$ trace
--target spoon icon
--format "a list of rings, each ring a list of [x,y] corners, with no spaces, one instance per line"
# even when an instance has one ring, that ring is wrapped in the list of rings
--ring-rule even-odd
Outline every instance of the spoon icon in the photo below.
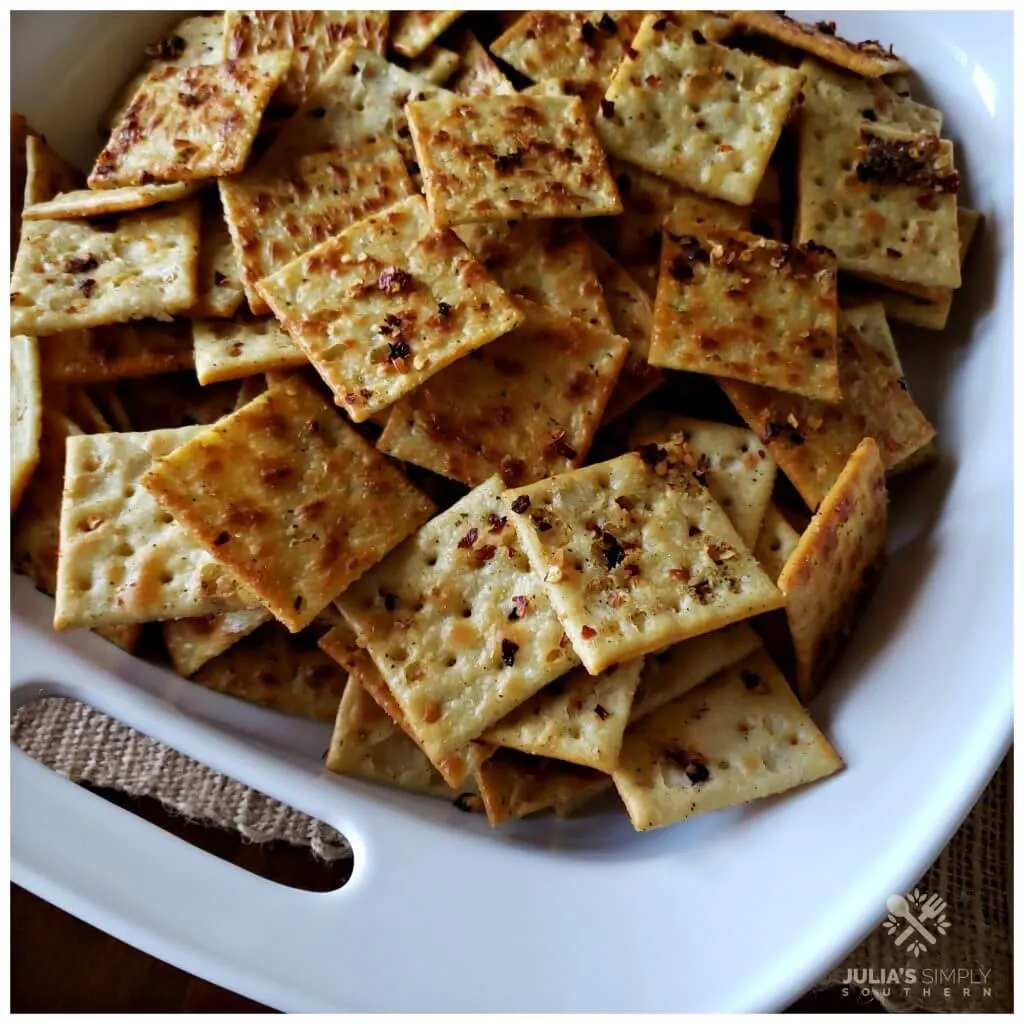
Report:
[[[887,900],[887,908],[894,916],[902,918],[928,942],[934,945],[937,941],[935,937],[914,915],[905,897],[899,894],[893,894]],[[902,945],[902,941],[905,937],[909,937],[909,929],[897,939],[897,945]]]

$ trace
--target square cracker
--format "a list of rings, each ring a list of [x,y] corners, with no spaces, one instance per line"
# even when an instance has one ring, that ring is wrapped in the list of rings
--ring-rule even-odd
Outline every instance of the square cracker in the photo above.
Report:
[[[629,717],[631,725],[698,686],[723,670],[743,659],[762,645],[757,633],[748,624],[740,622],[715,631],[683,641],[646,658]]]
[[[245,295],[241,269],[226,222],[221,202],[215,191],[209,190],[201,196],[202,210],[200,252],[197,274],[198,302],[188,314],[194,317],[214,317],[227,318],[233,316],[242,304]]]
[[[395,405],[378,445],[383,452],[473,486],[500,472],[509,485],[529,482],[577,466],[585,459],[628,351],[627,340],[523,301],[518,304],[526,320],[517,330],[460,360]]]
[[[216,561],[250,586],[263,604],[294,633],[308,625],[335,597],[430,516],[434,505],[352,428],[298,375],[272,388],[241,409],[193,435],[185,444],[158,462],[144,478],[144,487],[175,516]]]
[[[541,221],[498,222],[463,225],[454,230],[486,270],[491,273],[502,288],[516,299],[525,299],[607,331],[613,331],[613,324],[594,265],[590,244],[577,225],[558,220]]]
[[[652,444],[612,460],[547,479],[503,495],[521,543],[579,657],[592,674],[688,638],[781,606],[783,598],[746,548],[727,517],[695,475],[697,461],[682,442],[660,446]]]
[[[603,151],[579,98],[562,96],[530,96],[519,94],[464,97],[450,96],[410,103],[406,109],[431,215],[436,225],[447,225],[519,218],[588,217],[619,214],[622,206]]]
[[[929,442],[936,432],[910,396],[897,361],[864,341],[850,323],[840,333],[838,352],[842,402],[829,404],[737,381],[718,381],[738,412],[764,444],[811,510],[815,509],[838,478],[850,456],[864,437],[875,437],[886,468],[892,468]]]
[[[643,11],[528,11],[490,44],[491,52],[523,75],[533,80],[559,79],[577,82],[593,82],[605,87],[628,49],[643,20]]]
[[[762,527],[753,549],[755,556],[768,574],[776,583],[784,566],[800,540],[801,535],[789,522],[774,504],[770,504],[766,511]]]
[[[266,608],[246,609],[199,617],[166,621],[162,623],[162,633],[165,646],[177,673],[186,678],[195,674],[201,667],[227,650],[246,636],[274,618]]]
[[[120,434],[112,433],[69,437],[60,523],[60,551],[57,571],[55,629],[193,617],[255,605],[256,601],[199,546],[169,513],[164,512],[139,482],[152,465],[200,431],[195,427]]]
[[[16,509],[40,457],[40,438],[42,427],[43,401],[38,340],[30,336],[16,335],[10,339],[10,398],[11,512]]]
[[[347,590],[336,603],[372,658],[404,716],[408,729],[436,766],[483,734],[485,730],[577,663],[570,646],[563,641],[563,630],[519,546],[500,497],[502,482],[495,476],[438,516]]]
[[[320,638],[319,646],[348,671],[351,680],[359,685],[387,716],[395,726],[417,749],[421,758],[453,789],[461,787],[466,783],[472,788],[472,777],[482,763],[494,753],[494,746],[481,740],[470,741],[466,746],[442,759],[434,767],[410,729],[406,717],[367,651],[359,647],[353,632],[342,622]]]
[[[39,135],[29,134],[26,139],[26,175],[24,199],[24,206],[30,209],[33,205],[50,202],[59,194],[79,189],[82,182],[82,174],[65,160]]]
[[[386,11],[298,11],[226,11],[224,17],[223,56],[225,60],[250,59],[269,53],[280,52],[289,55],[290,63],[274,97],[275,103],[298,107],[305,101],[349,39],[368,49],[383,54],[386,45],[389,17]]]
[[[90,218],[129,212],[183,199],[193,193],[200,185],[196,182],[177,182],[179,183],[130,186],[110,190],[78,189],[61,192],[46,201],[38,201],[24,209],[23,215],[26,220],[53,220]]]
[[[648,14],[632,44],[632,51],[615,72],[594,125],[608,152],[639,165],[705,195],[742,205],[750,205],[803,80],[802,73],[720,45],[706,35],[706,15],[681,14]]]
[[[355,422],[361,422],[420,385],[454,361],[508,332],[523,320],[515,305],[452,232],[432,226],[423,198],[415,195],[363,220],[311,250],[259,283],[259,292]]]
[[[331,149],[345,149],[375,141],[396,143],[406,160],[413,161],[415,156],[410,139],[405,107],[409,101],[447,94],[444,90],[389,62],[380,55],[348,42],[300,110],[286,123],[261,162],[261,167],[281,163],[299,156]]]
[[[390,42],[391,48],[404,57],[414,58],[420,55],[461,15],[462,11],[402,11],[395,14],[391,25]]]
[[[237,173],[244,168],[265,107],[290,66],[288,54],[273,53],[254,59],[188,67],[166,67],[149,74],[113,130],[106,146],[97,158],[87,183],[93,189],[108,189],[120,186],[196,180]]]
[[[595,243],[591,243],[591,258],[610,314],[614,332],[629,342],[629,352],[606,408],[603,419],[606,423],[622,414],[663,383],[665,376],[663,371],[648,362],[653,316],[651,300],[639,283],[620,265]]]
[[[674,223],[665,228],[649,356],[652,365],[743,380],[828,401],[840,398],[836,357],[837,273],[835,256],[815,246],[796,247],[751,234]]]
[[[873,438],[865,438],[854,451],[836,482],[825,497],[780,574],[777,584],[786,597],[786,613],[793,642],[796,667],[795,681],[797,694],[806,702],[817,692],[826,673],[832,667],[878,582],[886,557],[888,498],[885,477],[885,467]]]
[[[125,324],[115,324],[84,331],[73,331],[41,339],[39,343],[42,377],[49,382],[95,383],[159,375],[192,368],[193,364],[191,324],[183,320],[166,321],[148,320]]]
[[[477,780],[489,823],[493,826],[552,808],[560,816],[566,816],[579,803],[607,788],[608,776],[602,772],[550,758],[533,756],[510,750],[500,750],[477,770]]]
[[[640,418],[629,435],[629,445],[633,447],[675,439],[686,443],[697,460],[697,467],[704,485],[729,518],[747,548],[753,548],[771,499],[777,467],[756,434],[744,428],[672,414],[667,416],[653,412]]]
[[[192,329],[196,373],[200,384],[205,385],[213,382],[240,379],[265,372],[295,369],[307,364],[306,356],[295,344],[276,319],[245,319],[232,320],[196,320]]]
[[[744,28],[771,38],[863,76],[873,78],[908,70],[908,65],[894,54],[891,47],[886,48],[873,39],[855,43],[837,35],[835,22],[821,21],[813,24],[795,19],[781,12],[742,10],[733,13],[733,21]]]
[[[468,96],[516,93],[515,87],[491,58],[488,52],[471,32],[465,30],[459,34],[456,43],[456,51],[459,55],[461,68],[448,85],[451,90],[460,95]]]
[[[612,777],[636,831],[663,827],[701,813],[742,804],[821,779],[842,769],[842,760],[810,718],[769,656],[761,650],[646,718],[626,734],[620,762]]]
[[[237,177],[220,180],[219,187],[250,308],[256,314],[269,311],[255,285],[302,254],[365,217],[379,211],[412,194],[413,187],[401,155],[393,142],[385,140],[343,149],[331,149],[301,157],[287,164],[254,168]]]
[[[11,561],[13,571],[28,577],[39,590],[53,597],[56,587],[61,506],[63,488],[66,440],[69,436],[83,433],[78,426],[63,414],[47,407],[42,412],[42,430],[40,438],[40,459],[11,523]],[[130,653],[139,639],[141,625],[130,625],[99,627],[95,632]]]
[[[111,225],[82,220],[25,222],[11,281],[11,330],[40,335],[155,316],[164,317],[187,310],[196,304],[199,242],[199,212],[194,198],[178,203],[120,217]]]
[[[551,683],[487,731],[484,738],[501,747],[590,767],[603,772],[611,772],[617,764],[620,748],[644,661],[636,659],[607,671],[596,678],[581,668]]]
[[[284,713],[325,722],[333,722],[347,679],[345,671],[317,647],[316,640],[308,633],[293,636],[277,623],[269,622],[200,668],[192,678],[207,688]]]

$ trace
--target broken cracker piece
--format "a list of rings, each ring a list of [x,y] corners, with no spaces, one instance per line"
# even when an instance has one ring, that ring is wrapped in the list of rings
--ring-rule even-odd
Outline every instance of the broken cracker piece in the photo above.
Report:
[[[164,643],[176,672],[186,678],[191,677],[204,665],[221,654],[264,624],[272,620],[273,616],[266,608],[233,611],[199,617],[166,621],[161,624]]]
[[[16,334],[10,341],[10,400],[11,512],[15,511],[40,457],[40,438],[42,427],[43,400],[38,343],[36,338]]]

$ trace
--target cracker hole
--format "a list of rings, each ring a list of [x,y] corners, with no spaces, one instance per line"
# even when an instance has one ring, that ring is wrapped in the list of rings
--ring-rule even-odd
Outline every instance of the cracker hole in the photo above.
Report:
[[[164,512],[159,514],[159,522],[163,525],[168,525],[173,524],[174,520],[173,516],[168,513]]]
[[[724,771],[729,770],[731,766],[729,760],[720,760],[717,765],[718,769]]]
[[[792,734],[786,739],[790,746],[795,746],[799,745],[799,738],[796,734]]]
[[[464,607],[461,613],[463,618],[466,619],[470,618],[472,615],[472,607]]]
[[[445,668],[453,668],[457,663],[457,658],[450,656],[446,659],[445,664]]]
[[[136,493],[136,488],[132,485],[130,485],[125,488],[124,493],[124,498],[129,499],[133,497]]]
[[[402,647],[396,647],[390,649],[388,653],[389,658],[396,664],[402,664],[408,659],[408,653],[406,649]]]
[[[771,542],[770,549],[773,552],[778,552],[781,548],[781,544],[778,540]]]
[[[600,475],[597,480],[597,484],[600,489],[608,489],[610,486],[610,480],[609,476],[605,475]]]
[[[162,585],[168,585],[173,582],[174,577],[171,573],[167,571],[160,572],[159,581]]]

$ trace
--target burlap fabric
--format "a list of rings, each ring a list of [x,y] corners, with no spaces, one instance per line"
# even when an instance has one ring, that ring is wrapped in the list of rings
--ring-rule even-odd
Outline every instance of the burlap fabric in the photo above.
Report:
[[[1011,918],[1012,896],[1012,755],[1003,765],[968,819],[918,885],[922,897],[934,894],[947,903],[948,930],[926,952],[915,957],[908,942],[897,947],[896,935],[879,926],[820,986],[841,986],[852,1002],[868,990],[893,1010],[928,1009],[938,1011],[1009,1011],[1012,1007]],[[167,808],[190,819],[238,831],[248,841],[282,840],[310,848],[315,856],[331,861],[350,855],[345,839],[332,829],[198,763],[84,705],[60,699],[44,699],[21,707],[12,720],[13,741],[31,756],[74,781],[155,798]]]

